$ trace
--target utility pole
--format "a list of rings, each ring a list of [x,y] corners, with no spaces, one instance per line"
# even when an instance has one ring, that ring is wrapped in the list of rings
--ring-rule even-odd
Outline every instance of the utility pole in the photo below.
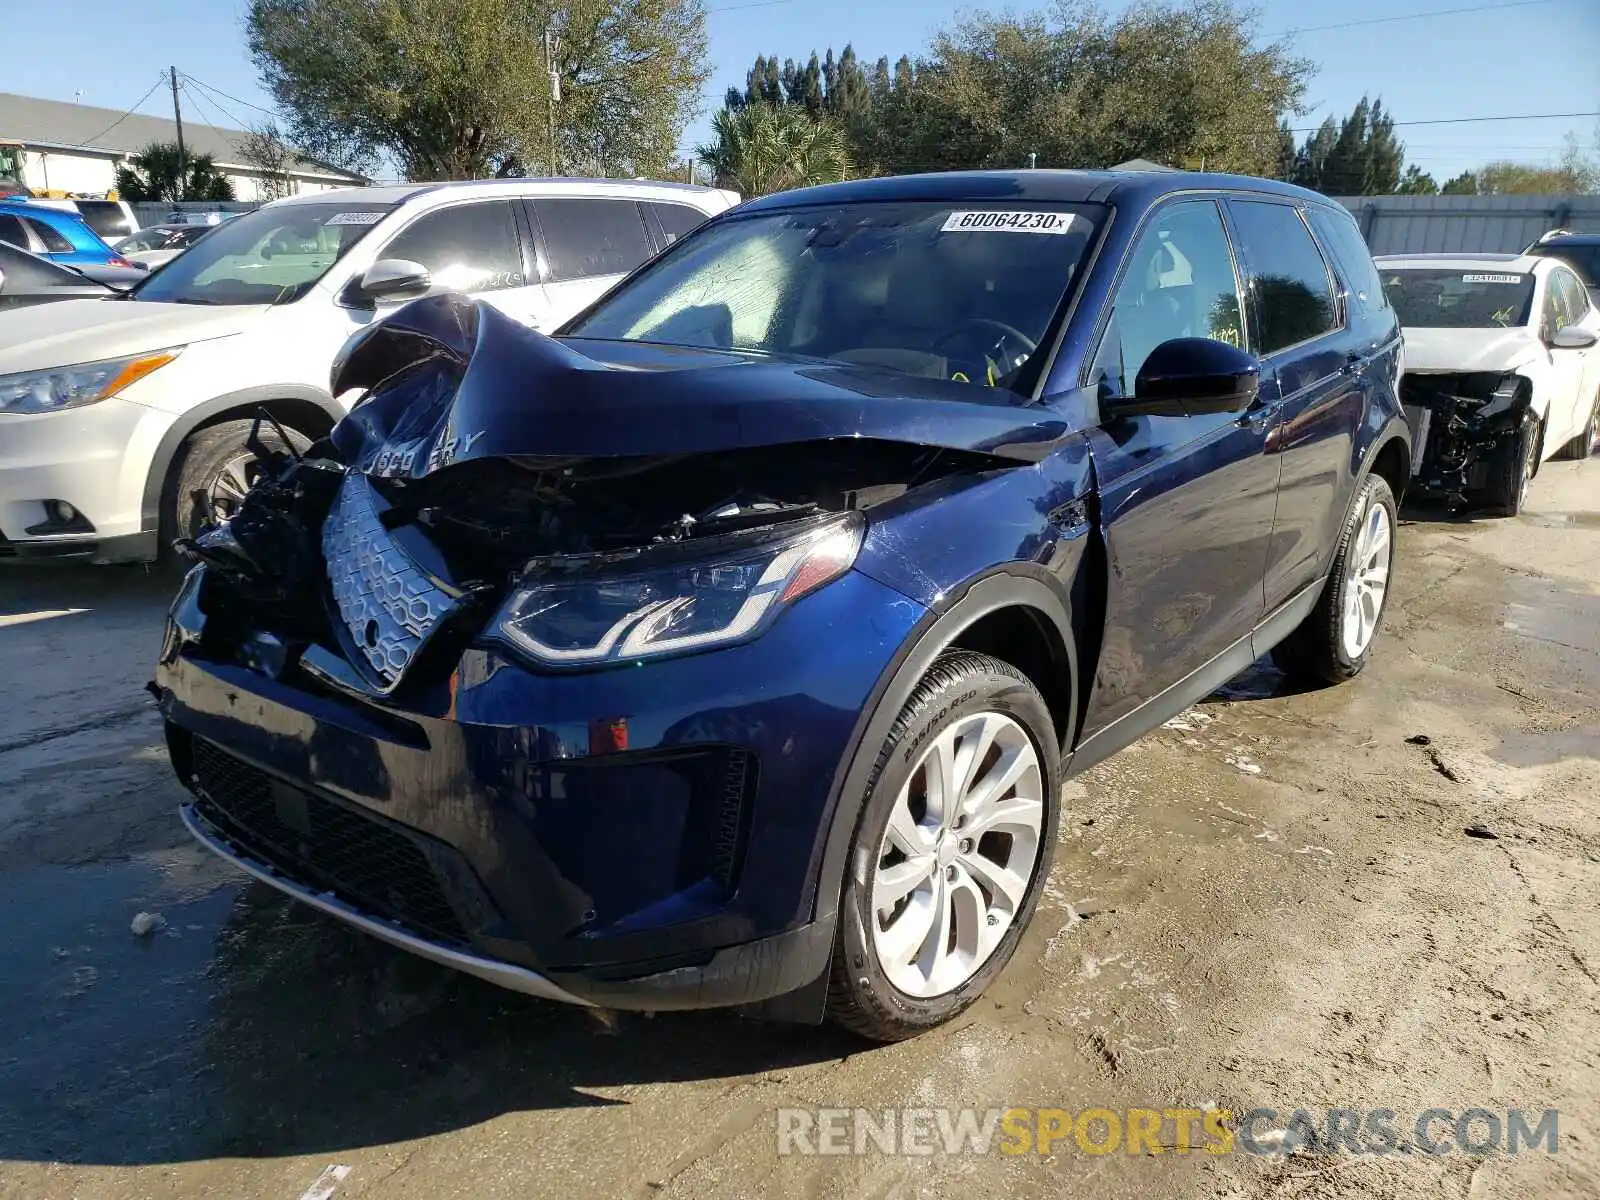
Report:
[[[170,67],[170,80],[177,137],[178,159],[178,173],[177,188],[179,201],[184,198],[186,173],[185,168],[185,153],[181,110],[179,98],[179,83],[175,65]]]
[[[545,31],[545,50],[548,84],[547,117],[547,150],[549,173],[553,178],[557,173],[555,119],[555,105],[560,99],[560,78],[555,63],[555,57],[557,41],[553,31],[547,27]]]

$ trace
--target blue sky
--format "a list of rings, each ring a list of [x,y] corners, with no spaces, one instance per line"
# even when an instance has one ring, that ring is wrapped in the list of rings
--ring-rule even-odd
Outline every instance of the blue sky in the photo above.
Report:
[[[1270,35],[1298,28],[1295,49],[1319,65],[1307,96],[1313,112],[1296,124],[1313,126],[1327,114],[1342,115],[1365,93],[1380,95],[1399,121],[1514,114],[1600,111],[1600,0],[1546,0],[1493,10],[1331,29],[1316,27],[1492,3],[1498,0],[1260,0],[1261,31]],[[10,4],[4,22],[7,44],[32,50],[7,55],[0,90],[125,110],[147,92],[167,63],[238,100],[185,99],[185,109],[212,123],[233,125],[261,117],[251,104],[271,108],[245,52],[240,20],[245,5],[225,0],[140,0],[135,23],[116,37],[60,38],[60,8],[43,4]],[[802,59],[811,51],[852,42],[862,60],[919,51],[933,30],[961,9],[997,7],[924,0],[709,0],[710,51],[715,73],[704,98],[708,116],[729,84],[741,84],[751,60],[760,52]],[[1409,158],[1441,178],[1496,157],[1543,162],[1556,157],[1569,130],[1592,148],[1600,137],[1600,117],[1403,127]],[[138,110],[153,113],[171,112],[170,93],[158,88]],[[705,137],[706,115],[688,130],[686,145]],[[1106,0],[1113,12],[1126,6],[1125,0]]]

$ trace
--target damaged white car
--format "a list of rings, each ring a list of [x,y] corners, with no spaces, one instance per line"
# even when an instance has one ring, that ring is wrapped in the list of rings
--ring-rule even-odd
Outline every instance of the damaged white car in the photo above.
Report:
[[[1414,489],[1457,509],[1475,508],[1510,516],[1519,512],[1539,463],[1552,458],[1587,458],[1595,444],[1600,393],[1600,317],[1580,279],[1565,263],[1551,258],[1498,254],[1416,254],[1376,258],[1386,293],[1404,329],[1405,345],[1401,397],[1412,429]]]

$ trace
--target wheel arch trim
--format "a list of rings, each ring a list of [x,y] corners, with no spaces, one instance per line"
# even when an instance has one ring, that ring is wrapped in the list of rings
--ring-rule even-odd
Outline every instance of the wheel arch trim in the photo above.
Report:
[[[1071,619],[1070,603],[1053,574],[1031,564],[1010,563],[965,583],[943,606],[928,613],[886,669],[863,706],[847,751],[833,780],[810,875],[815,888],[811,901],[814,920],[834,922],[851,840],[865,800],[866,790],[881,746],[906,703],[935,659],[980,619],[1010,607],[1037,610],[1060,640],[1070,675],[1069,684],[1075,688],[1078,668],[1076,640]],[[1063,759],[1076,735],[1075,727],[1056,731]],[[1076,713],[1069,714],[1069,724],[1075,724]]]

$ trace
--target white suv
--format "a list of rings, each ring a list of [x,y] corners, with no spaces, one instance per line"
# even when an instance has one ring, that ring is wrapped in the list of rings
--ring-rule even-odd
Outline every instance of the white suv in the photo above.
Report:
[[[121,299],[66,301],[0,313],[0,559],[62,558],[99,562],[152,560],[173,537],[190,535],[214,511],[226,516],[250,485],[255,457],[248,444],[256,416],[267,412],[298,449],[327,432],[348,408],[327,390],[330,364],[348,337],[390,306],[439,289],[475,294],[535,328],[552,330],[673,239],[740,200],[737,194],[704,187],[612,180],[498,180],[338,190],[282,200],[224,223]],[[281,447],[279,434],[263,425],[262,442]]]

